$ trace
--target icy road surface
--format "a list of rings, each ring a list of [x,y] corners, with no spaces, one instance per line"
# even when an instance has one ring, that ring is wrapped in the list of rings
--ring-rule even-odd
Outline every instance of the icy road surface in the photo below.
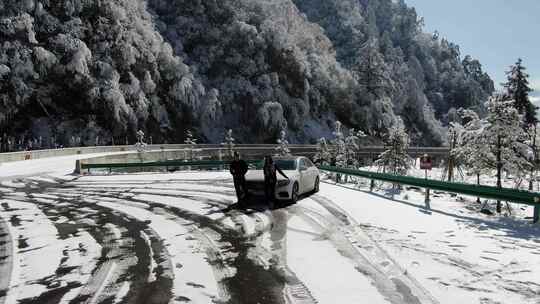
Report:
[[[408,200],[392,200],[379,196],[330,184],[322,184],[320,193],[304,197],[298,204],[270,210],[257,198],[249,211],[229,208],[235,202],[234,189],[229,174],[222,172],[184,172],[169,174],[143,174],[75,177],[66,175],[58,169],[49,174],[12,178],[5,177],[0,184],[0,303],[536,303],[540,302],[540,230],[520,220],[489,218],[470,208],[471,204],[444,196],[434,200],[431,213],[421,209],[421,194],[411,191]]]

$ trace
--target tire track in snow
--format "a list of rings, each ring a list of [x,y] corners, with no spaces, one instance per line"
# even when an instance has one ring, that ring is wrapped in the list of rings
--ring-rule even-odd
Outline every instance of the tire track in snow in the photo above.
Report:
[[[146,228],[143,224],[129,218],[125,219],[113,214],[106,209],[93,204],[85,203],[78,194],[65,185],[52,183],[39,183],[32,181],[16,189],[25,188],[23,192],[38,195],[46,190],[47,196],[56,195],[56,204],[48,203],[34,199],[33,203],[50,212],[49,216],[54,223],[59,214],[67,215],[69,220],[75,225],[99,230],[100,226],[95,224],[102,220],[108,222],[122,223],[121,226],[128,230],[129,237],[124,242],[131,239],[133,244],[123,247],[123,253],[118,252],[109,256],[110,250],[104,250],[102,258],[103,271],[98,267],[95,271],[94,277],[87,281],[87,294],[80,294],[70,302],[75,303],[86,303],[92,300],[98,301],[98,297],[107,299],[113,298],[121,286],[116,286],[116,279],[124,280],[129,279],[135,280],[129,284],[130,288],[126,295],[130,303],[161,303],[167,299],[160,291],[167,287],[166,278],[162,278],[161,284],[147,284],[148,270],[145,255],[145,242],[138,232]],[[98,217],[92,226],[88,224],[88,214],[78,210],[93,210]],[[120,271],[110,271],[110,259],[117,260],[115,269]],[[125,253],[128,248],[133,249],[130,254],[133,264],[125,264],[131,259]],[[100,287],[103,292],[110,296],[93,295]],[[90,230],[97,240],[104,234]],[[105,242],[105,249],[120,248]],[[102,281],[106,278],[110,279],[109,285]],[[160,249],[158,245],[152,244],[156,250]]]
[[[141,199],[130,197],[128,205],[143,208],[143,204],[148,204],[153,212],[159,207],[163,207],[164,213],[171,212],[177,216],[177,221],[184,225],[192,222],[196,227],[191,232],[203,245],[214,269],[218,283],[226,280],[225,287],[220,287],[220,290],[227,289],[238,289],[238,285],[231,277],[231,269],[239,269],[235,266],[246,259],[257,259],[249,263],[256,264],[249,266],[256,270],[250,271],[246,267],[242,267],[241,272],[253,273],[260,272],[259,267],[271,268],[276,273],[274,277],[285,282],[280,293],[281,301],[288,303],[317,303],[308,289],[283,262],[278,259],[273,261],[271,265],[260,266],[256,265],[261,261],[256,258],[260,252],[254,254],[250,253],[256,246],[263,232],[268,231],[273,224],[258,213],[247,214],[236,211],[228,212],[226,217],[230,218],[242,229],[234,231],[214,220],[203,215],[191,213],[173,204]],[[236,258],[236,262],[231,265],[226,265],[227,261],[219,260],[223,258],[220,248],[215,247],[215,237],[209,236],[216,234],[222,239],[218,242],[223,243],[224,239],[230,239],[232,235],[237,234],[232,243],[244,243],[232,246],[235,252],[239,252],[238,246],[247,248],[239,251],[248,253],[245,257]],[[179,190],[177,194],[166,193],[166,197],[187,199],[214,206],[226,206],[223,202],[205,198],[200,195],[192,195],[193,190],[187,188],[186,191]],[[156,190],[150,188],[140,189],[130,188],[130,193],[145,194],[146,190]],[[125,198],[125,195],[118,194],[113,195],[110,190],[103,194],[108,197]],[[206,190],[205,193],[221,194]],[[267,211],[266,217],[271,216],[271,212]],[[244,297],[234,297],[238,301]],[[242,289],[251,288],[248,286],[242,286]],[[215,258],[219,261],[216,268]],[[148,192],[155,195],[155,191]],[[97,191],[104,193],[103,189]],[[181,194],[187,192],[191,194]],[[273,299],[272,303],[277,302]],[[260,286],[256,287],[261,290]],[[245,289],[242,293],[246,293]]]
[[[299,280],[291,269],[287,266],[285,253],[286,245],[273,247],[279,248],[275,252],[266,252],[260,245],[264,233],[270,233],[272,239],[276,242],[283,241],[283,237],[280,232],[274,233],[279,230],[286,231],[286,220],[277,222],[271,219],[275,218],[279,211],[256,212],[247,214],[234,210],[226,214],[241,228],[240,232],[247,243],[253,243],[248,253],[249,258],[264,265],[263,267],[276,269],[277,272],[286,279],[282,292],[286,303],[296,303],[300,304],[317,303],[306,285]],[[270,255],[275,257],[270,265],[260,260],[260,255]],[[197,197],[192,197],[189,199],[194,199]]]
[[[69,197],[63,199],[74,202],[77,208],[84,208],[94,210],[100,215],[98,225],[101,221],[106,229],[107,224],[115,223],[119,225],[128,236],[119,241],[115,231],[105,231],[102,242],[106,250],[102,253],[102,262],[95,271],[93,276],[79,295],[77,301],[86,303],[92,299],[96,299],[95,294],[107,277],[111,278],[102,290],[103,294],[99,295],[99,299],[105,300],[114,298],[116,292],[119,292],[124,284],[120,285],[118,281],[124,282],[130,282],[128,291],[123,297],[127,303],[160,303],[168,301],[172,296],[170,289],[172,285],[172,264],[164,252],[164,244],[154,231],[148,227],[146,223],[123,213],[113,212],[109,209],[100,206],[94,203],[105,199],[98,197],[96,201],[92,202],[92,197],[69,187],[51,193],[62,196],[69,193]],[[150,275],[152,260],[161,265],[153,269],[155,273]],[[116,264],[115,271],[111,273],[112,264]],[[154,280],[150,281],[148,277],[154,275]],[[143,234],[149,236],[144,239]]]
[[[358,270],[366,274],[374,281],[375,285],[383,295],[387,296],[392,303],[439,303],[435,298],[412,277],[383,249],[363,231],[358,223],[335,203],[321,195],[314,195],[309,198],[314,201],[326,209],[329,213],[333,215],[335,220],[331,221],[324,215],[316,211],[303,207],[300,208],[305,214],[316,218],[316,221],[310,221],[316,225],[323,223],[330,231],[331,238],[338,249],[346,254],[346,256],[354,260],[358,266]]]
[[[202,231],[209,229],[218,234],[220,243],[230,244],[230,247],[219,250],[227,252],[226,258],[220,262],[228,268],[235,270],[232,276],[224,275],[222,280],[219,283],[224,285],[235,303],[285,303],[282,293],[284,277],[273,269],[266,269],[248,257],[249,248],[250,250],[253,246],[249,236],[244,235],[242,231],[232,229],[232,228],[204,215],[199,214],[170,205],[158,202],[132,198],[132,202],[140,204],[148,204],[151,209],[158,208],[162,208],[170,212],[176,216],[198,227]],[[233,252],[233,257],[228,255]],[[190,197],[190,199],[196,199],[196,197]],[[184,195],[182,198],[187,199]]]
[[[307,286],[302,282],[288,265],[287,260],[287,244],[286,240],[288,228],[288,218],[292,215],[281,208],[280,210],[274,210],[271,214],[272,226],[270,230],[270,238],[272,242],[271,253],[274,258],[273,262],[278,266],[287,278],[287,282],[283,291],[285,297],[288,303],[309,304],[313,304],[318,303]]]
[[[0,304],[8,303],[9,304],[14,303],[13,296],[10,296],[10,288],[16,284],[17,280],[17,267],[15,259],[17,257],[13,239],[14,235],[10,228],[9,223],[3,217],[0,212]],[[7,205],[3,205],[5,210]]]
[[[168,254],[168,259],[170,262],[168,266],[172,272],[173,286],[172,290],[175,301],[192,301],[199,302],[212,299],[213,300],[217,297],[214,293],[211,286],[208,288],[204,285],[197,282],[193,282],[194,278],[185,278],[185,272],[198,277],[207,275],[204,269],[204,262],[200,260],[192,249],[189,243],[181,241],[183,237],[185,240],[186,231],[183,227],[163,217],[143,208],[123,205],[122,203],[100,202],[100,206],[119,212],[124,213],[136,218],[141,222],[150,221],[148,224],[165,243],[166,250]],[[205,285],[208,282],[204,281]]]
[[[72,289],[77,287],[77,283],[67,281],[63,286],[61,281],[56,279],[57,274],[61,272],[58,267],[61,263],[62,251],[62,242],[56,238],[57,228],[51,223],[46,215],[36,204],[32,203],[28,193],[23,189],[27,186],[22,183],[17,183],[17,190],[1,195],[5,214],[11,214],[11,236],[17,235],[17,245],[13,244],[14,254],[20,267],[15,267],[16,271],[12,271],[11,278],[12,282],[8,294],[8,303],[27,303],[38,302],[45,294],[56,298]],[[47,263],[43,263],[45,257]]]

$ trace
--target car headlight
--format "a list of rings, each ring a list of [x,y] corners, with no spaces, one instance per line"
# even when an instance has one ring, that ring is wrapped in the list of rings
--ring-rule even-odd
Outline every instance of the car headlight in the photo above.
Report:
[[[281,187],[283,186],[287,186],[290,182],[290,180],[280,180],[277,182],[277,186]]]

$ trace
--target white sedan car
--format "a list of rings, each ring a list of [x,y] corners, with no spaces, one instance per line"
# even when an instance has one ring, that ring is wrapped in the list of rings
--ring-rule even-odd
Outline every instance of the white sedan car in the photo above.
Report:
[[[319,183],[320,181],[318,168],[306,157],[292,157],[281,157],[273,159],[276,166],[282,170],[289,179],[287,179],[277,172],[277,182],[275,196],[278,200],[290,200],[296,202],[299,196],[305,193],[314,192],[319,192]],[[247,192],[258,195],[264,195],[264,174],[263,170],[250,170],[246,175]]]

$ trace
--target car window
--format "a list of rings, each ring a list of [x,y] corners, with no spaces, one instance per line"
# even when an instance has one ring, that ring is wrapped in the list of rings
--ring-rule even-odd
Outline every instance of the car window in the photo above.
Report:
[[[312,161],[306,158],[305,161],[305,162],[308,168],[309,167],[313,167],[315,165],[311,162]]]
[[[304,159],[300,159],[299,164],[301,169],[307,169],[308,167]]]
[[[275,165],[282,170],[296,170],[296,161],[294,160],[275,160]]]

